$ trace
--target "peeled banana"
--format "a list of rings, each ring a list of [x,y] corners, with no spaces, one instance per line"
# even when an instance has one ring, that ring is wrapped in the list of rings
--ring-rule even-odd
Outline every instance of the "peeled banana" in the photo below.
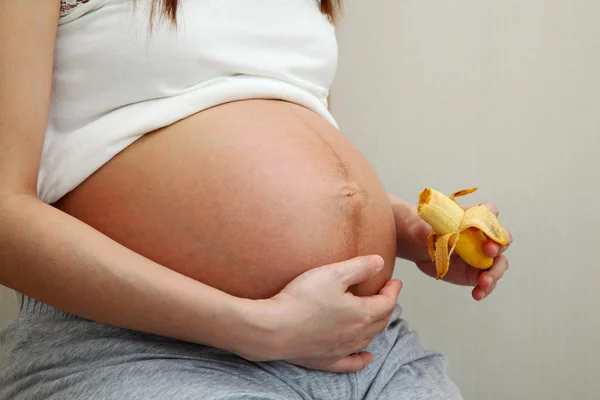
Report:
[[[464,209],[456,202],[455,198],[473,193],[478,188],[472,188],[458,191],[448,196],[434,189],[426,188],[419,194],[418,215],[433,228],[428,238],[428,249],[431,260],[436,262],[437,279],[443,278],[449,270],[450,257],[454,251],[468,264],[478,269],[487,269],[493,264],[493,258],[484,254],[484,245],[488,238],[504,246],[509,244],[506,233],[498,221],[495,215],[491,213],[487,207],[480,205]]]

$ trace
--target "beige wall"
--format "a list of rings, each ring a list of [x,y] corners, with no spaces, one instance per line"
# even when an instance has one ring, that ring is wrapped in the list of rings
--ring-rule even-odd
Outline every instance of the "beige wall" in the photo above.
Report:
[[[509,252],[512,267],[494,295],[479,304],[471,300],[469,290],[430,280],[408,264],[400,265],[395,275],[406,282],[400,298],[411,326],[419,330],[426,344],[448,354],[450,371],[468,400],[600,399],[599,361],[600,351],[600,270],[595,253],[599,247],[596,233],[600,220],[600,160],[600,2],[593,0],[498,0],[392,0],[366,1],[348,0],[347,11],[339,29],[340,63],[332,98],[333,111],[342,128],[369,157],[389,190],[414,201],[422,187],[431,186],[447,192],[472,186],[481,188],[465,202],[495,201],[500,207],[502,220],[512,231],[516,242]]]
[[[468,200],[475,202],[491,199],[501,207],[501,219],[513,232],[515,243],[509,253],[512,267],[495,294],[480,304],[470,300],[469,289],[454,287],[424,277],[410,265],[401,263],[396,274],[406,282],[401,298],[411,325],[419,330],[427,345],[444,351],[449,359],[451,374],[461,386],[466,399],[508,400],[596,399],[600,394],[597,360],[600,355],[600,269],[597,264],[599,211],[600,87],[600,2],[594,0],[462,1],[425,0],[350,1],[340,32],[340,69],[333,93],[333,110],[341,126],[372,161],[389,190],[413,201],[425,185],[448,192],[477,184],[481,189]],[[14,311],[13,294],[0,289],[0,323]]]

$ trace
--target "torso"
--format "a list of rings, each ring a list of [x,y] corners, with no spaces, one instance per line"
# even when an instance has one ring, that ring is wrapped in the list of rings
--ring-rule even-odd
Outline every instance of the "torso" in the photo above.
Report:
[[[77,6],[61,20],[56,46],[52,101],[38,187],[42,199],[83,221],[136,252],[185,275],[235,295],[254,298],[271,297],[298,275],[312,268],[364,254],[378,254],[385,258],[386,268],[376,277],[351,289],[358,294],[375,294],[391,275],[395,257],[395,230],[390,204],[379,179],[363,155],[337,130],[325,100],[335,73],[338,52],[334,28],[320,12],[317,0],[180,0],[177,29],[158,22],[148,37],[148,11],[140,1],[135,9],[132,0],[68,0]]]
[[[396,249],[393,216],[385,190],[370,164],[353,144],[326,120],[303,107],[282,101],[251,100],[228,103],[199,113],[165,128],[146,135],[118,155],[55,205],[133,250],[169,268],[234,295],[253,298],[271,297],[301,273],[315,267],[365,254],[380,254],[386,262],[386,267],[378,276],[353,288],[357,294],[375,294],[392,274]]]

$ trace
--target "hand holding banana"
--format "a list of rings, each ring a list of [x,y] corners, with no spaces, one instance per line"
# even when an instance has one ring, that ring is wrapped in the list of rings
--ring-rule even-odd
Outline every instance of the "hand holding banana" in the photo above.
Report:
[[[456,275],[465,276],[465,280],[471,281],[475,280],[478,285],[473,292],[473,297],[478,300],[482,299],[494,289],[496,282],[508,267],[508,262],[504,256],[496,257],[502,253],[511,242],[510,233],[501,226],[496,217],[494,207],[490,208],[480,205],[465,209],[456,202],[455,198],[475,192],[476,188],[462,190],[447,196],[434,189],[426,188],[419,195],[418,215],[433,228],[427,240],[427,245],[430,259],[435,265],[437,279],[442,279],[448,274],[454,276],[444,280],[456,281]],[[456,261],[452,262],[450,257],[454,251],[459,255],[463,264]],[[458,269],[459,265],[463,270],[452,271],[450,267]],[[480,271],[474,274],[473,270]]]

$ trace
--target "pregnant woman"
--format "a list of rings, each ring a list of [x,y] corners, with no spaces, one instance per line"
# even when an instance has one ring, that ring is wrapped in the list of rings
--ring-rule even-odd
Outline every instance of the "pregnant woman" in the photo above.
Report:
[[[446,375],[443,355],[422,349],[417,336],[409,331],[396,303],[401,283],[391,278],[396,256],[413,261],[428,275],[436,270],[427,256],[426,239],[429,229],[411,204],[387,193],[366,158],[338,129],[326,103],[335,72],[337,52],[333,23],[337,4],[331,0],[0,0],[0,283],[19,292],[20,314],[1,332],[0,399],[364,399],[460,399],[459,391]],[[491,269],[481,274],[456,259],[445,279],[453,283],[474,286],[473,295],[478,301],[492,291],[508,265],[502,250],[489,242],[485,250],[497,259]]]

